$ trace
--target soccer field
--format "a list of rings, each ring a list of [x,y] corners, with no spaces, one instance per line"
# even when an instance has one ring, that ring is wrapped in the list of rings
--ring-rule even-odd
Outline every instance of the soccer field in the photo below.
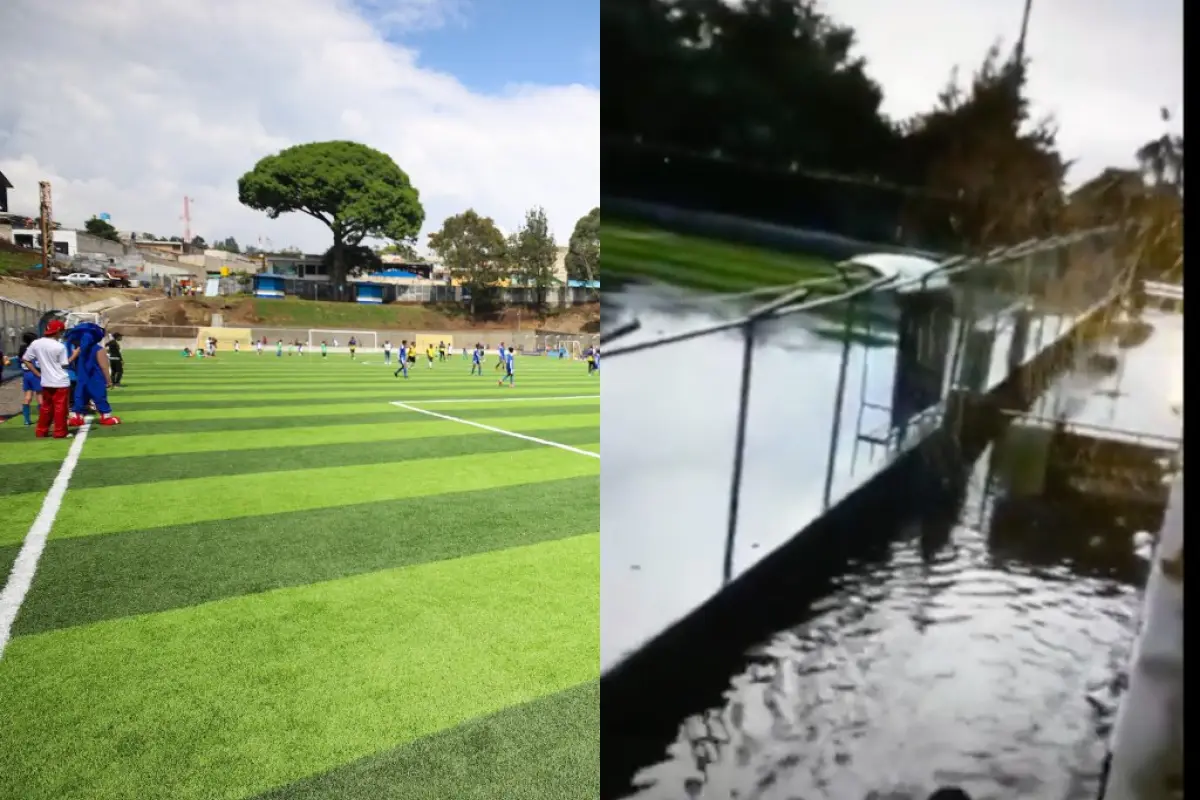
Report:
[[[788,285],[803,280],[832,274],[832,263],[818,257],[781,252],[715,240],[677,234],[638,225],[627,225],[620,222],[605,222],[601,229],[605,274],[620,278],[654,281],[681,287],[720,293],[737,292],[764,287]]]
[[[26,564],[39,513],[58,512],[0,661],[0,798],[107,800],[111,798],[429,798],[595,798],[599,790],[599,383],[580,362],[517,356],[515,388],[499,388],[490,353],[484,377],[472,377],[460,356],[396,379],[379,354],[285,356],[223,353],[216,359],[184,359],[175,352],[127,352],[126,388],[110,393],[122,426],[89,429],[81,443],[37,440],[16,419],[0,427],[0,582],[6,580],[27,536]],[[69,451],[80,455],[60,507],[49,490],[70,466]],[[0,622],[16,594],[11,585],[0,598]]]

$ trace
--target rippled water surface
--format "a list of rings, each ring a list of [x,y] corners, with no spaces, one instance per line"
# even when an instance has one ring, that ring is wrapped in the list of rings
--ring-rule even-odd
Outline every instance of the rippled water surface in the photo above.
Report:
[[[733,679],[724,704],[687,720],[664,762],[641,772],[635,797],[778,800],[923,799],[938,785],[961,785],[976,798],[1092,799],[1096,796],[1107,728],[1111,720],[1136,624],[1138,562],[1127,534],[1097,536],[1088,531],[980,532],[979,525],[960,525],[939,552],[923,556],[919,529],[846,575],[800,626],[782,632],[752,656],[745,671]],[[986,516],[978,502],[968,501],[968,515]],[[1072,537],[1047,548],[1041,536]]]

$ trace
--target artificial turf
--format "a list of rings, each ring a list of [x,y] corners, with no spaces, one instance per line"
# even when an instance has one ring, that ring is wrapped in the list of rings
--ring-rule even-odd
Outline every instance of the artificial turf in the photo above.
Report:
[[[601,231],[605,275],[620,279],[647,280],[686,288],[717,292],[736,292],[765,287],[788,285],[804,280],[832,274],[832,264],[818,257],[786,253],[679,234],[618,222],[604,222]]]
[[[577,362],[517,357],[517,388],[499,389],[490,363],[479,378],[458,357],[398,380],[374,353],[352,363],[346,355],[287,357],[224,353],[216,359],[184,359],[174,353],[128,352],[126,388],[112,395],[122,426],[91,429],[0,667],[0,797],[106,800],[110,798],[586,798],[598,794],[599,459],[399,408],[398,402],[599,453],[599,383]],[[0,428],[0,566],[6,575],[69,445],[39,440],[11,421]]]

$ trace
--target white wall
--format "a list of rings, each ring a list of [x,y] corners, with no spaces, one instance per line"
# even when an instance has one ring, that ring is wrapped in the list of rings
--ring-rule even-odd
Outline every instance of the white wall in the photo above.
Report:
[[[93,253],[111,256],[120,256],[125,254],[125,247],[121,243],[112,241],[91,235],[85,232],[68,229],[61,229],[53,231],[53,241],[60,247],[56,249],[56,255],[74,256],[81,253]],[[17,237],[25,236],[32,237],[32,247],[40,249],[40,230],[24,228],[19,229],[13,228],[13,242],[19,241]],[[65,245],[66,250],[65,254],[61,250],[61,245]]]

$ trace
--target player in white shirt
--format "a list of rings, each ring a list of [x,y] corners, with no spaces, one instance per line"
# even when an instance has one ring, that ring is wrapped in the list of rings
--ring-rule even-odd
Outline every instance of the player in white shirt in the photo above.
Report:
[[[240,351],[240,340],[235,340],[233,344],[233,349],[235,353],[241,352]]]
[[[391,354],[392,348],[391,344],[389,340],[385,340],[383,344],[383,348],[385,364],[391,364]]]
[[[44,438],[50,435],[52,423],[54,438],[67,438],[71,435],[68,428],[70,381],[67,371],[68,359],[66,348],[60,339],[66,327],[61,320],[53,319],[47,323],[44,335],[30,344],[24,354],[23,361],[41,382],[42,392],[35,432],[37,438]]]
[[[260,339],[255,342],[256,354],[261,356],[263,349],[263,341]]]

